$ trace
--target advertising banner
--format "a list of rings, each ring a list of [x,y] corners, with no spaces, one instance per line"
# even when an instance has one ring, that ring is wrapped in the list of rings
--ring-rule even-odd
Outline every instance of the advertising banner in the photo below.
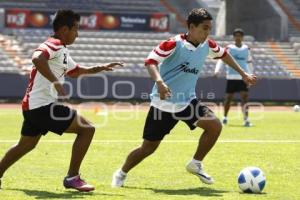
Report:
[[[97,12],[83,12],[79,14],[81,15],[80,28],[86,30],[84,29],[99,30],[110,30],[133,31],[145,31],[164,32],[169,31],[170,18],[168,14],[161,13],[145,14],[119,13]],[[22,9],[5,9],[5,28],[51,28],[52,21],[54,17],[55,13],[52,11],[42,11]]]

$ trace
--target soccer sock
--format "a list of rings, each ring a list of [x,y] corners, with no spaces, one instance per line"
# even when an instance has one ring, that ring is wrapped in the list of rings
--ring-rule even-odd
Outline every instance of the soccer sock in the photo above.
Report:
[[[120,169],[119,172],[122,176],[126,176],[128,174],[125,172],[121,170],[123,169]]]
[[[70,181],[76,178],[78,175],[75,176],[66,178],[67,181]]]
[[[200,163],[202,166],[202,161],[197,160],[193,158],[191,161],[193,163]]]

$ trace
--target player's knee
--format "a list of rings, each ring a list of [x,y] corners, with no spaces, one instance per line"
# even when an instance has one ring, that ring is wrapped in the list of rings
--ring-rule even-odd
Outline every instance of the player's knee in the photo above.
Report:
[[[85,124],[85,125],[79,128],[78,132],[79,134],[83,134],[87,136],[93,136],[95,132],[96,129],[95,128],[92,124]]]
[[[22,151],[26,151],[27,152],[31,151],[36,147],[37,143],[19,143],[17,146],[17,148],[21,149]]]
[[[96,129],[95,128],[93,125],[89,124],[86,128],[86,132],[91,135],[94,135]]]
[[[212,134],[217,137],[220,135],[222,129],[222,125],[219,119],[215,119],[208,128],[208,131]]]

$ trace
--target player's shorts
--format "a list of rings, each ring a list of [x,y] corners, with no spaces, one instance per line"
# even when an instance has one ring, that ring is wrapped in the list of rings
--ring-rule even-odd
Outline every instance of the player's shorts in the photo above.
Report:
[[[165,135],[169,134],[171,130],[172,130],[179,120],[185,122],[189,127],[192,131],[196,128],[196,124],[199,120],[203,119],[208,116],[214,116],[214,113],[208,107],[204,105],[197,99],[193,99],[187,107],[183,111],[175,113],[165,112],[155,107],[151,106],[147,116],[146,121],[144,127],[143,138],[147,140],[154,141],[162,140]]]
[[[226,93],[234,93],[243,91],[248,92],[248,88],[246,84],[243,80],[227,80]]]
[[[21,134],[25,136],[31,136],[46,135],[48,131],[53,132],[61,136],[63,133],[71,124],[76,115],[76,111],[66,106],[59,104],[51,103],[51,104],[27,111],[23,111],[23,115],[24,119]]]

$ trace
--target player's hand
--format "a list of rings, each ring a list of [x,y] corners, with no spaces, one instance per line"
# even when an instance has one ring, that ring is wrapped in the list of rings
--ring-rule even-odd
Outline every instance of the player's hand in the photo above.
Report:
[[[114,63],[109,63],[103,66],[99,66],[99,67],[101,70],[102,71],[112,71],[115,69],[113,68],[119,67],[123,67],[124,65],[124,63],[120,62],[112,62]]]
[[[158,92],[160,95],[160,99],[163,100],[171,96],[171,91],[169,87],[162,81],[157,81],[156,83],[158,88]]]
[[[248,86],[249,87],[256,84],[257,80],[257,77],[255,75],[246,73],[243,75],[243,79],[244,81]]]

